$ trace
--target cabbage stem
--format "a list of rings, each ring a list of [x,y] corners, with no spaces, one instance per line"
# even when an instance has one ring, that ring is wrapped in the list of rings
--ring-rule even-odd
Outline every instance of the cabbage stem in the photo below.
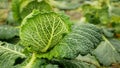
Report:
[[[32,68],[32,65],[36,59],[36,54],[34,53],[33,52],[32,57],[30,61],[24,68]]]

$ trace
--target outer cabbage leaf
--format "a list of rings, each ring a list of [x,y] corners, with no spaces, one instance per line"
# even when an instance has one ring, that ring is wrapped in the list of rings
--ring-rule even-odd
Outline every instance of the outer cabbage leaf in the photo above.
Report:
[[[0,28],[0,39],[2,40],[6,39],[10,39],[16,36],[19,36],[19,28],[14,27],[6,25],[1,25]]]
[[[47,0],[41,0],[43,1],[37,0],[13,0],[12,7],[14,17],[17,21],[21,22],[22,18],[23,19],[35,9],[38,9],[40,11],[51,11],[52,9]]]
[[[101,41],[102,40],[101,33],[100,29],[93,25],[89,24],[82,24],[73,26],[72,30],[69,34],[64,37],[64,39],[62,39],[62,41],[57,45],[49,52],[48,53],[39,55],[40,58],[46,58],[50,59],[54,57],[59,58],[74,58],[78,56],[79,54],[84,55],[88,54],[89,53],[97,47],[97,46]]]
[[[36,10],[34,11],[23,20],[20,31],[20,37],[22,41],[26,48],[27,47],[30,51],[34,52],[32,51],[41,52],[45,52],[53,47],[62,39],[65,34],[66,33],[68,32],[68,28],[66,24],[64,23],[67,22],[63,20],[60,15],[53,12],[47,12],[49,13],[43,12],[42,13],[37,10]]]
[[[101,42],[101,44],[93,51],[93,55],[97,56],[96,57],[99,61],[99,62],[105,66],[108,66],[115,63],[120,63],[120,54],[119,54],[117,49],[114,47],[118,45],[111,44],[113,43],[112,41],[112,43],[108,40],[105,38],[105,41]]]
[[[14,68],[16,64],[15,61],[19,58],[25,58],[26,57],[25,54],[21,53],[23,50],[21,47],[7,43],[3,42],[0,42],[0,68]]]

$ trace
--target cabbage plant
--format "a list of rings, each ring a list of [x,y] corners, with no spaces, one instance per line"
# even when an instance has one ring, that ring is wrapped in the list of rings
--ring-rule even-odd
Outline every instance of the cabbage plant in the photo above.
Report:
[[[94,50],[98,45],[101,42],[102,38],[101,29],[100,29],[94,25],[90,24],[83,24],[71,25],[71,28],[69,24],[70,22],[68,21],[69,19],[58,13],[52,11],[48,12],[42,12],[38,10],[34,10],[34,11],[24,18],[20,27],[20,41],[17,45],[13,45],[5,42],[0,44],[0,49],[3,51],[0,51],[1,56],[0,57],[1,58],[0,62],[0,68],[15,68],[13,67],[22,68],[42,68],[43,65],[43,68],[48,66],[54,67],[58,67],[58,66],[50,64],[49,63],[46,59],[47,59],[51,62],[56,61],[54,62],[59,62],[61,65],[63,62],[61,59],[64,59],[64,62],[68,62],[71,64],[73,62],[74,62],[78,63],[74,60],[66,60],[68,59],[72,59],[76,58],[79,54],[82,55],[86,55]],[[76,68],[77,66],[73,64],[73,67]],[[42,64],[44,63],[48,63],[47,65]],[[84,65],[89,67],[89,64]],[[82,62],[79,62],[79,64],[82,64]],[[20,61],[19,62],[19,63],[16,62]],[[4,62],[7,61],[9,62]],[[80,68],[81,66],[80,67],[78,66]]]

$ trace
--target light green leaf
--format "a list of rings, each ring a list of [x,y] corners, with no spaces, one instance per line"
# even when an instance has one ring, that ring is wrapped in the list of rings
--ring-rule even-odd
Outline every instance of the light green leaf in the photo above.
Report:
[[[99,61],[99,62],[105,66],[108,66],[115,63],[120,63],[120,55],[117,51],[117,50],[111,42],[105,38],[104,37],[105,41],[101,42],[101,44],[93,51],[93,55],[97,56],[96,57]]]
[[[60,17],[62,16],[53,12],[47,12],[49,13],[43,12],[42,13],[37,10],[36,10],[34,11],[23,20],[21,27],[20,33],[20,37],[22,41],[25,46],[26,47],[31,51],[41,52],[45,52],[55,46],[63,37],[67,32],[68,34],[68,26],[64,23],[67,21],[65,21]]]
[[[13,0],[12,6],[13,14],[16,20],[20,22],[21,22],[22,18],[23,19],[35,9],[38,9],[40,11],[52,11],[52,8],[48,2],[48,0],[40,0],[42,1],[38,0]]]
[[[23,50],[21,47],[7,43],[3,42],[0,42],[0,68],[11,68],[15,67],[16,63],[14,62],[18,59],[16,58],[25,58],[26,57],[25,54],[21,53]]]
[[[65,36],[63,40],[57,45],[49,52],[48,53],[39,55],[40,58],[46,58],[50,59],[54,57],[59,58],[74,58],[78,56],[79,54],[84,55],[88,54],[89,53],[94,50],[101,41],[102,37],[101,38],[101,33],[100,29],[95,26],[91,24],[78,24],[72,27],[74,28],[72,30],[69,34]]]
[[[14,27],[6,25],[1,25],[0,28],[0,39],[2,40],[6,39],[10,39],[16,36],[19,36],[19,28]]]

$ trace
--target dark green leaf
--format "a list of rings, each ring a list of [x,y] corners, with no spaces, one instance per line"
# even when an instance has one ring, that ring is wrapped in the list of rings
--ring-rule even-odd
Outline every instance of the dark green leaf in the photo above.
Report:
[[[1,25],[0,28],[0,39],[2,40],[6,39],[10,39],[16,36],[19,36],[19,28],[6,25]]]
[[[105,41],[101,42],[101,44],[93,51],[93,55],[97,56],[96,57],[99,61],[99,62],[105,66],[108,66],[115,63],[120,63],[120,55],[117,51],[117,50],[111,42],[105,38],[104,37]],[[117,46],[116,44],[115,46]]]

